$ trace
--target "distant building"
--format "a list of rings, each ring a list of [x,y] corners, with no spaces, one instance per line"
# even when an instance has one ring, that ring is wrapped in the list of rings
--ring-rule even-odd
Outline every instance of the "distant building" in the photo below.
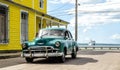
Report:
[[[49,15],[47,13],[47,0],[0,0],[0,50],[21,50],[21,43],[28,40],[30,41],[33,40],[33,39],[38,31],[40,29],[48,27],[48,28],[54,26],[59,26],[57,27],[63,26],[67,27],[67,26],[69,23],[65,21]]]

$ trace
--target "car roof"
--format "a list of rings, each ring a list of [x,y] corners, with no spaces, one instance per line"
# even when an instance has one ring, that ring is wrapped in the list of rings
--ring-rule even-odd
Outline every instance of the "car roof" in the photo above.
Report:
[[[67,29],[63,28],[45,28],[41,30],[58,30],[69,31]]]

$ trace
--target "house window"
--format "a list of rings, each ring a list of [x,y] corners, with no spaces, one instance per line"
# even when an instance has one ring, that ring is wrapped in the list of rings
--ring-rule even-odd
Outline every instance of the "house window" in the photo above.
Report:
[[[8,8],[5,6],[0,5],[0,43],[8,43]]]
[[[40,4],[39,2],[40,8],[42,8],[44,7],[44,1],[42,0],[40,0]]]
[[[28,40],[28,13],[26,12],[21,12],[21,43],[23,43],[23,42]]]

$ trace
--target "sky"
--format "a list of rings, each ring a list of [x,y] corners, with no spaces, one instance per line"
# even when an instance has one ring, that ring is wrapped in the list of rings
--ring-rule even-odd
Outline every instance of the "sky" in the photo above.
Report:
[[[120,44],[120,0],[78,0],[78,42],[81,43],[87,43],[91,40],[93,40],[97,42],[95,43],[99,43],[116,44]],[[48,0],[47,6],[48,14],[56,17],[69,22],[71,23],[68,26],[68,30],[70,30],[74,38],[75,32],[74,33],[75,25],[75,0]]]

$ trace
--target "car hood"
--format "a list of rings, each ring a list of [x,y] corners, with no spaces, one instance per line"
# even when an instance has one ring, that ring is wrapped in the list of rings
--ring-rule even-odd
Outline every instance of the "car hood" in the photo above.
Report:
[[[47,38],[49,37],[45,38],[36,38],[31,42],[28,43],[28,45],[32,47],[33,46],[54,46],[55,42],[57,41],[61,41],[65,38],[59,37],[61,38],[55,37],[54,38],[52,37]]]

